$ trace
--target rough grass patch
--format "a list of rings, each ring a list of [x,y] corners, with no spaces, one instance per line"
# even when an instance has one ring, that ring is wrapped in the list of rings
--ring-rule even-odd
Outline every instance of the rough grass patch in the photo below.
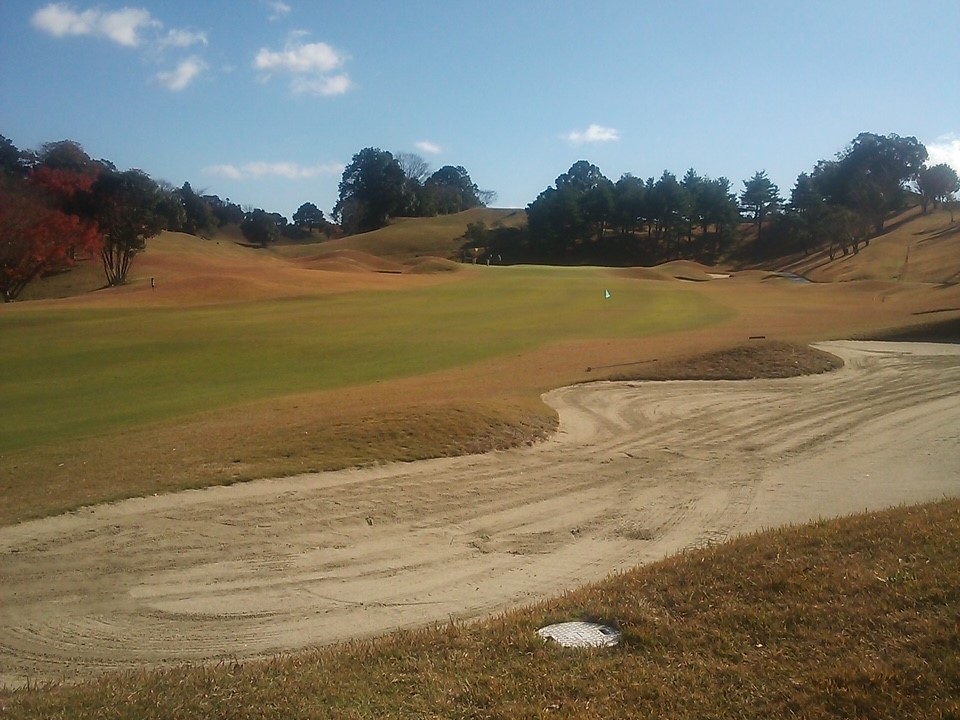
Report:
[[[558,717],[581,718],[688,718],[853,717],[956,718],[960,710],[960,571],[955,561],[960,549],[960,500],[949,501],[763,532],[626,572],[555,599],[470,625],[454,623],[259,661],[122,673],[75,685],[48,685],[0,693],[0,707],[8,718],[253,718]],[[571,650],[540,640],[535,629],[558,620],[596,618],[614,619],[624,634],[620,646],[599,650]]]

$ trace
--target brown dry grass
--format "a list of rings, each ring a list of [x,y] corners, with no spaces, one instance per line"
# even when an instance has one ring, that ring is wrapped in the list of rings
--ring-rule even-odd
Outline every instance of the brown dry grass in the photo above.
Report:
[[[262,661],[112,675],[77,685],[46,686],[0,694],[0,709],[7,718],[414,718],[836,718],[960,718],[960,575],[955,560],[960,550],[960,500],[761,533],[649,565],[540,604],[473,625],[454,624]],[[624,638],[618,647],[600,650],[569,650],[540,640],[535,631],[546,624],[570,619],[593,619],[617,624]]]
[[[113,434],[6,455],[7,471],[0,483],[5,500],[0,509],[0,525],[53,514],[100,502],[231,483],[265,477],[283,476],[388,462],[477,453],[521,444],[545,437],[555,427],[556,419],[538,400],[494,402],[481,397],[448,399],[441,394],[415,400],[405,399],[403,392],[388,392],[376,398],[361,390],[348,390],[272,400],[183,420],[175,424],[137,428],[125,432],[121,443]]]
[[[406,262],[405,264],[409,271],[415,273],[433,273],[456,272],[463,270],[463,265],[457,262],[447,259],[436,257],[421,257]]]
[[[53,276],[28,287],[23,298],[38,306],[137,307],[189,307],[201,305],[240,303],[275,298],[313,296],[354,291],[407,289],[442,282],[446,273],[413,272],[402,263],[353,249],[335,249],[323,244],[297,247],[306,254],[289,258],[276,251],[248,247],[235,242],[227,235],[212,239],[202,239],[181,233],[164,232],[147,241],[147,249],[135,257],[127,283],[117,288],[105,289],[99,262],[92,260],[83,262],[71,272]]]
[[[412,258],[423,257],[458,258],[468,224],[482,222],[489,226],[518,227],[526,224],[526,214],[524,210],[480,207],[455,214],[423,218],[396,218],[386,227],[378,230],[312,244],[277,245],[273,251],[284,257],[294,258],[317,252],[326,253],[345,250],[356,251],[402,263]]]
[[[777,264],[779,268],[803,275],[816,282],[837,282],[859,280],[882,280],[935,283],[955,283],[960,281],[960,254],[956,253],[957,242],[960,237],[960,221],[951,223],[949,211],[933,210],[924,216],[917,206],[889,220],[884,235],[870,240],[869,248],[861,246],[859,253],[845,255],[838,253],[832,261],[826,248],[806,256],[796,255]]]
[[[631,370],[613,374],[610,379],[621,380],[745,380],[759,378],[782,378],[823,373],[842,367],[842,362],[835,355],[807,346],[797,345],[781,341],[758,340],[684,360],[657,361],[637,366]]]
[[[286,297],[312,296],[362,290],[387,290],[412,288],[439,281],[428,276],[397,277],[404,266],[360,251],[323,251],[293,260],[281,257],[268,250],[249,248],[228,241],[204,240],[179,233],[165,233],[149,241],[147,249],[137,260],[132,270],[129,283],[108,293],[94,293],[78,300],[93,304],[136,306],[194,306],[204,304],[236,303]]]

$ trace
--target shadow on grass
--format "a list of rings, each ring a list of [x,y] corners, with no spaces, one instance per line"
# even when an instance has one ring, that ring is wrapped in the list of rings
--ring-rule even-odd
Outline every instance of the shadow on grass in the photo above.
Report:
[[[955,317],[946,320],[929,322],[909,328],[903,328],[866,335],[855,338],[861,340],[871,340],[917,342],[960,343],[960,317]],[[942,312],[958,312],[960,308],[951,307],[914,314],[919,315],[927,315]]]

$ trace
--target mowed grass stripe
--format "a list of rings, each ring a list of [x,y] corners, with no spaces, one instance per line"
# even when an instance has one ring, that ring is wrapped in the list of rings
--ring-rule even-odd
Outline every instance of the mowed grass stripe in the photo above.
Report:
[[[560,341],[604,337],[638,337],[703,326],[728,316],[730,312],[687,288],[672,284],[616,279],[594,268],[499,268],[494,271],[472,273],[462,281],[426,288],[386,292],[363,292],[197,308],[7,312],[0,315],[0,329],[6,349],[0,361],[0,394],[4,399],[7,420],[0,434],[0,452],[63,441],[273,396],[361,384],[455,367]],[[614,297],[603,299],[607,287]]]

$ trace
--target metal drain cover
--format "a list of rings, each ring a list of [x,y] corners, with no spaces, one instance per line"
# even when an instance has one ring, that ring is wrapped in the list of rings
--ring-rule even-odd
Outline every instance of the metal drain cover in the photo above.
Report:
[[[549,625],[538,630],[537,634],[544,639],[554,640],[564,647],[577,647],[581,648],[594,647],[605,647],[617,645],[621,637],[620,631],[610,626],[599,623],[582,621],[574,621]]]

